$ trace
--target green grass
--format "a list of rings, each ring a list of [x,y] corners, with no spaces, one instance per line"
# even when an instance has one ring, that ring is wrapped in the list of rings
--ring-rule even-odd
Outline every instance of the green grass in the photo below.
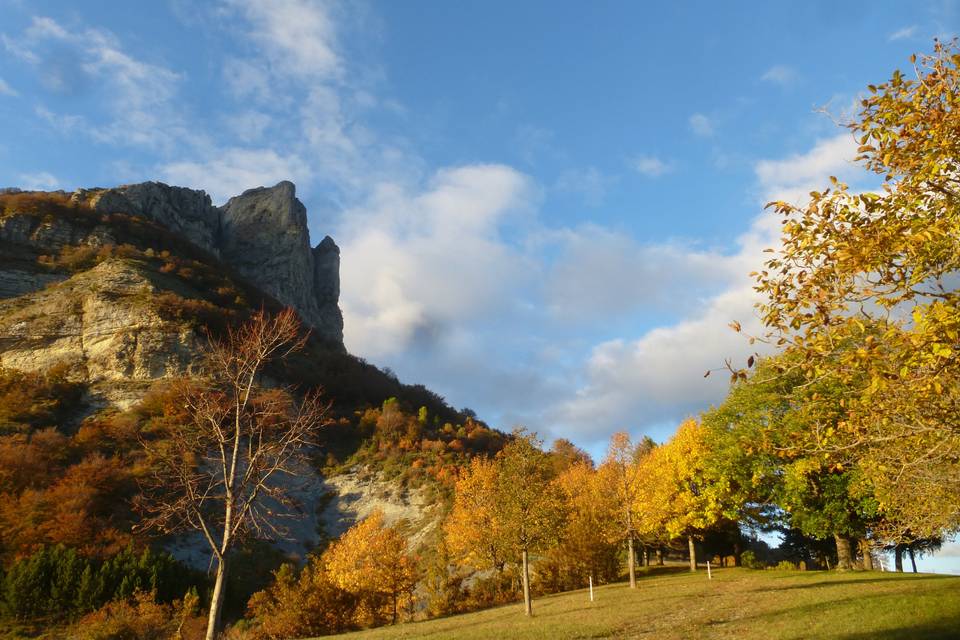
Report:
[[[719,638],[750,640],[817,638],[838,640],[960,638],[960,578],[927,574],[803,572],[797,571],[755,571],[731,568],[715,570],[709,582],[705,571],[696,573],[663,571],[642,577],[634,591],[624,583],[595,588],[595,602],[591,603],[585,590],[543,597],[534,601],[534,618],[525,619],[521,605],[512,605],[466,614],[348,634],[343,637],[364,640],[403,638],[456,639],[493,638],[497,639],[636,638],[676,639]]]

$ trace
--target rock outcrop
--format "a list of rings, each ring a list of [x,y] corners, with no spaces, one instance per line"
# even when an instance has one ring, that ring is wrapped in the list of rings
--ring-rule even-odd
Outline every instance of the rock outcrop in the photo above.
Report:
[[[98,213],[128,213],[149,219],[180,235],[222,261],[251,283],[280,302],[296,309],[305,323],[313,328],[315,335],[343,349],[343,323],[339,305],[339,249],[330,236],[311,249],[305,206],[297,199],[294,183],[284,181],[272,187],[251,189],[231,199],[222,207],[215,207],[206,192],[154,182],[148,182],[107,189],[87,189],[74,192],[72,200],[85,202]],[[101,245],[112,242],[108,228],[97,229],[97,235],[85,231],[82,238],[65,222],[55,220],[38,228],[33,220],[14,217],[0,222],[0,240],[33,245],[54,253],[58,245],[73,244]],[[16,281],[0,286],[12,292],[22,290]]]
[[[29,371],[45,371],[56,365],[66,365],[78,373],[105,402],[122,408],[139,399],[144,388],[154,380],[184,373],[194,359],[197,349],[197,335],[189,326],[164,319],[149,302],[158,289],[149,277],[134,265],[119,261],[108,261],[53,286],[16,298],[0,307],[0,366]]]
[[[229,200],[221,209],[221,229],[220,244],[221,258],[241,275],[281,302],[297,309],[304,321],[313,327],[319,336],[342,345],[342,317],[338,306],[339,288],[339,250],[329,236],[311,250],[305,206],[296,198],[294,183],[284,181],[271,188],[251,189]]]

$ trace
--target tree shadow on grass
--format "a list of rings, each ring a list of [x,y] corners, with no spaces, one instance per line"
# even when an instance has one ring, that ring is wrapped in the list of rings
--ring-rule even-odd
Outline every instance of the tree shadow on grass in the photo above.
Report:
[[[882,577],[858,579],[832,580],[818,580],[814,582],[778,587],[771,589],[763,589],[763,591],[782,591],[789,590],[818,588],[832,586],[840,586],[876,583],[886,583],[904,581],[913,581],[917,582],[933,580],[947,580],[954,579],[957,577],[944,575],[927,574],[920,576],[909,575],[911,576]]]
[[[940,621],[886,630],[873,631],[849,634],[840,636],[838,640],[955,640],[960,637],[960,616],[950,616]]]

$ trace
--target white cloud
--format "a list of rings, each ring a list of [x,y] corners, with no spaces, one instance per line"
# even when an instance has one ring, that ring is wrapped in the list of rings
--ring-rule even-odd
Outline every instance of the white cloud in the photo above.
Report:
[[[654,178],[659,177],[671,171],[672,167],[669,163],[655,156],[649,155],[638,155],[630,160],[630,164],[634,170],[643,175]]]
[[[438,171],[423,188],[414,190],[395,183],[381,183],[364,205],[345,211],[335,236],[342,249],[342,304],[345,320],[345,340],[350,351],[377,358],[395,355],[415,346],[417,340],[429,340],[463,324],[504,313],[503,305],[528,272],[524,258],[501,239],[499,230],[518,216],[527,216],[537,197],[528,177],[504,165],[471,165]]]
[[[37,113],[62,130],[75,130],[85,132],[98,141],[116,144],[134,144],[157,148],[172,146],[176,131],[183,125],[174,106],[174,98],[181,75],[163,66],[142,61],[127,53],[114,35],[104,29],[90,28],[68,30],[50,17],[33,17],[30,25],[19,38],[4,37],[4,46],[22,60],[36,67],[41,82],[50,92],[68,94],[97,93],[105,117],[97,121],[72,114],[55,113],[42,106]]]
[[[770,82],[785,87],[793,84],[798,78],[797,72],[791,67],[784,65],[775,65],[767,70],[761,77],[761,81]]]
[[[714,125],[709,117],[701,113],[695,113],[689,117],[689,125],[692,131],[697,135],[703,137],[710,137],[714,135],[715,131]]]
[[[595,207],[602,204],[610,187],[618,180],[615,176],[607,176],[594,167],[588,167],[584,169],[570,169],[563,171],[556,182],[555,187],[559,192],[579,195],[588,206]]]
[[[172,184],[206,190],[215,203],[221,203],[245,190],[261,186],[271,186],[283,180],[305,183],[311,179],[305,162],[295,155],[283,156],[270,149],[229,148],[217,150],[215,157],[205,161],[181,161],[168,163],[159,167],[161,179]]]
[[[63,187],[60,180],[48,172],[39,172],[37,173],[27,173],[18,175],[19,187],[26,190],[52,190]]]
[[[0,77],[0,96],[18,97],[19,93],[15,90],[6,82]]]
[[[665,422],[676,423],[687,415],[698,413],[722,399],[728,384],[723,372],[703,378],[704,371],[721,367],[728,357],[740,362],[757,348],[727,326],[733,319],[741,323],[745,332],[759,333],[760,325],[753,308],[757,295],[747,274],[762,261],[762,249],[775,243],[779,226],[773,216],[761,216],[740,240],[738,252],[730,256],[702,257],[702,268],[677,277],[676,288],[701,287],[710,282],[709,269],[726,272],[726,286],[710,287],[721,292],[708,295],[683,321],[653,329],[636,339],[615,339],[595,345],[582,373],[586,382],[548,417],[559,435],[578,438],[603,438],[621,427],[640,431]]]
[[[341,59],[336,50],[336,30],[329,3],[306,0],[228,0],[227,5],[240,13],[249,22],[251,35],[270,61],[272,71],[316,79],[327,79],[338,76],[341,72]]]
[[[902,28],[889,35],[888,41],[894,41],[910,39],[914,38],[918,31],[918,25],[911,25]]]
[[[626,296],[651,295],[639,285],[629,288],[631,276],[638,280],[668,278],[665,290],[683,292],[700,287],[701,296],[688,298],[695,305],[681,321],[655,328],[634,339],[623,338],[608,340],[594,346],[580,373],[584,382],[546,418],[548,424],[556,425],[555,433],[580,440],[604,438],[619,427],[643,431],[653,425],[676,423],[686,415],[695,414],[722,400],[729,382],[721,370],[704,379],[704,371],[721,367],[728,357],[741,364],[748,354],[766,349],[759,343],[751,346],[743,335],[730,330],[728,322],[739,321],[745,334],[759,335],[763,329],[753,306],[759,299],[748,274],[765,262],[764,248],[779,246],[780,223],[777,215],[762,213],[739,239],[736,251],[728,255],[693,251],[686,272],[674,273],[681,249],[662,246],[646,248],[649,260],[635,249],[599,251],[604,242],[593,242],[594,247],[579,259],[585,265],[591,259],[602,272],[605,259],[612,274],[622,270],[627,274],[619,279]],[[762,198],[802,199],[809,190],[826,186],[830,174],[841,174],[856,179],[864,172],[849,162],[856,152],[849,135],[844,134],[818,142],[807,152],[779,160],[757,161],[755,171]],[[616,299],[603,300],[604,291],[595,292],[582,285],[578,287],[594,296],[593,304],[614,304]],[[650,270],[658,258],[665,265],[662,274]],[[567,268],[567,277],[576,277],[575,270]],[[586,268],[585,281],[592,277]]]
[[[577,229],[565,229],[553,232],[548,240],[560,255],[551,266],[544,282],[545,303],[549,312],[560,322],[596,322],[639,310],[670,316],[688,313],[707,295],[734,281],[739,273],[722,254],[679,243],[665,243],[642,245],[626,234],[595,225],[588,225]]]
[[[856,143],[851,134],[842,133],[830,138],[819,140],[812,149],[805,153],[778,160],[761,160],[755,166],[755,171],[764,201],[778,199],[798,204],[807,197],[810,190],[826,188],[827,178],[832,175],[842,178],[860,170],[851,162],[856,155]]]

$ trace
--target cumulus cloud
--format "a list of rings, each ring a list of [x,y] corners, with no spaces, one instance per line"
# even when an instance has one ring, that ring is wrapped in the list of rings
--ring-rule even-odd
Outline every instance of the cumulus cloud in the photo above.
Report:
[[[736,319],[746,332],[759,333],[760,327],[753,308],[757,298],[745,268],[762,260],[762,248],[776,243],[778,226],[772,217],[760,217],[739,242],[739,250],[731,256],[718,256],[703,265],[728,274],[726,286],[718,287],[681,321],[653,329],[638,338],[609,340],[594,346],[582,372],[586,382],[549,417],[558,434],[580,438],[602,438],[619,428],[643,431],[663,422],[675,423],[687,415],[696,413],[721,400],[727,388],[726,378],[722,374],[704,378],[704,372],[722,366],[726,358],[742,359],[755,350],[742,335],[731,330],[727,324]],[[678,277],[677,288],[704,286],[703,273],[695,271]]]
[[[852,161],[856,154],[856,142],[851,134],[843,133],[830,138],[820,140],[807,152],[776,160],[762,160],[754,166],[763,201],[778,199],[796,203],[806,198],[811,190],[822,189],[827,178],[831,175],[841,178],[863,173]]]
[[[714,125],[709,117],[701,113],[695,113],[689,117],[688,123],[692,132],[697,135],[703,137],[710,137],[714,135],[715,131]]]
[[[672,167],[669,163],[656,156],[648,155],[639,155],[631,159],[629,163],[635,171],[645,176],[653,178],[659,177],[671,171]]]
[[[705,295],[731,282],[737,274],[721,254],[679,242],[642,245],[626,234],[595,225],[588,225],[575,229],[562,229],[550,233],[550,241],[558,255],[549,270],[544,283],[544,296],[548,311],[557,319],[565,322],[584,321],[595,322],[642,308],[648,312],[666,313],[671,316],[690,311]]]
[[[345,340],[350,350],[372,357],[388,356],[418,346],[418,341],[431,342],[454,326],[510,311],[502,306],[529,273],[524,258],[501,239],[500,228],[517,216],[527,215],[537,195],[527,176],[505,165],[470,165],[437,171],[422,189],[414,190],[397,183],[378,184],[366,204],[345,211],[336,233],[343,261],[341,305],[345,316]]]
[[[764,248],[779,246],[779,219],[773,214],[761,214],[738,240],[736,250],[726,255],[699,253],[688,272],[680,274],[670,288],[677,291],[700,286],[708,291],[681,320],[657,327],[633,339],[621,338],[603,341],[592,348],[582,370],[583,383],[547,416],[556,434],[579,439],[603,439],[616,429],[626,428],[641,432],[661,424],[675,424],[685,416],[697,413],[722,400],[728,383],[722,372],[703,378],[705,371],[721,367],[728,357],[740,362],[749,354],[766,350],[762,344],[749,345],[743,334],[732,331],[727,324],[738,320],[746,334],[759,335],[763,329],[753,307],[759,300],[748,275],[765,261]],[[855,178],[862,172],[849,162],[856,153],[849,136],[845,134],[818,142],[808,151],[782,159],[758,161],[754,167],[761,199],[756,204],[772,198],[801,201],[809,190],[823,187],[832,173]],[[643,278],[643,260],[626,267],[628,273]],[[668,253],[663,246],[650,248],[654,255]],[[711,282],[710,275],[719,273],[726,275]]]

